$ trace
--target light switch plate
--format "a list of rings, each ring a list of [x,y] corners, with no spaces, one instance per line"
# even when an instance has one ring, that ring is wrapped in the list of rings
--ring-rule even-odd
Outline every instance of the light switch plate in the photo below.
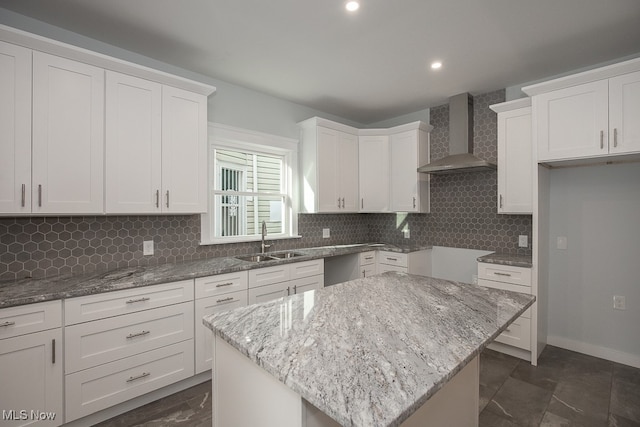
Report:
[[[330,238],[330,229],[328,228],[323,228],[323,238]]]
[[[409,239],[410,237],[410,230],[408,229],[404,230],[403,231],[403,235],[405,239]]]
[[[568,245],[567,238],[568,237],[562,236],[558,236],[557,239],[557,249],[564,250],[566,250]]]
[[[149,256],[154,254],[154,241],[152,240],[148,241],[144,241],[143,244],[143,256]]]

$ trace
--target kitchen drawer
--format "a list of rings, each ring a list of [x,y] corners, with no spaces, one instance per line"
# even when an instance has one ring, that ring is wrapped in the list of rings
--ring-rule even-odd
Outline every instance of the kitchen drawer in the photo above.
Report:
[[[375,251],[369,251],[367,252],[363,252],[359,254],[359,262],[360,266],[375,264],[376,260],[376,255]]]
[[[249,289],[248,294],[248,304],[253,304],[266,302],[290,295],[292,291],[288,281],[284,282],[267,285]]]
[[[380,251],[378,255],[378,263],[381,264],[392,265],[400,267],[408,267],[408,259],[407,254],[401,253],[382,251]]]
[[[384,273],[388,271],[393,271],[407,273],[408,270],[407,267],[398,266],[394,265],[382,264],[378,264],[377,269],[378,274],[380,274]]]
[[[190,377],[194,375],[194,352],[193,339],[182,342],[92,368],[66,375],[65,380],[65,388],[66,392],[65,407],[66,422],[72,421]]]
[[[375,264],[372,264],[368,265],[360,266],[360,276],[361,278],[370,277],[376,274],[376,266]]]
[[[197,299],[217,295],[225,294],[242,290],[246,291],[248,287],[248,271],[240,271],[238,272],[228,273],[205,277],[195,279],[195,298]]]
[[[299,278],[294,280],[291,280],[289,284],[290,286],[290,294],[300,294],[312,290],[316,290],[324,288],[324,274],[312,276]]]
[[[193,338],[194,319],[192,301],[181,304],[84,323],[65,327],[65,373],[71,373],[168,345]]]
[[[35,332],[61,327],[62,323],[62,301],[58,300],[6,308],[0,310],[0,339],[4,339]]]
[[[479,262],[478,265],[478,278],[502,282],[511,283],[524,286],[531,286],[531,269],[522,267],[511,266],[495,264]]]
[[[510,291],[518,292],[526,294],[531,294],[531,286],[522,286],[503,282],[499,282],[490,280],[482,279],[478,279],[478,285],[490,288],[505,290]],[[522,316],[528,318],[532,317],[530,315],[532,307],[530,307],[524,312]]]
[[[203,324],[203,317],[217,312],[229,310],[247,305],[247,290],[225,294],[221,296],[214,296],[196,300],[195,305],[195,373],[197,374],[211,369],[212,365],[212,359],[213,333],[208,327]]]
[[[531,350],[531,321],[529,318],[525,318],[521,316],[515,320],[512,324],[494,340],[498,342],[516,347],[526,350]]]
[[[116,316],[193,300],[194,287],[193,280],[186,280],[175,282],[104,293],[69,299],[65,300],[65,324],[69,325]]]
[[[313,260],[301,262],[297,262],[289,264],[290,272],[290,280],[295,280],[295,279],[319,275],[324,275],[324,259],[317,259]]]
[[[271,267],[267,267],[248,270],[249,288],[251,288],[273,284],[288,281],[290,277],[290,264],[284,264]]]

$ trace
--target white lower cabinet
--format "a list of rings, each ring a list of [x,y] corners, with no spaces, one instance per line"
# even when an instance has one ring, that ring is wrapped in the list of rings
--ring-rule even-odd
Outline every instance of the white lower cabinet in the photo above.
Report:
[[[0,377],[3,385],[0,389],[0,404],[2,411],[0,426],[25,426],[35,424],[39,426],[60,426],[64,421],[63,406],[63,369],[61,300],[15,307],[0,310]]]
[[[313,260],[281,265],[252,270],[249,271],[249,280],[248,303],[252,304],[264,302],[286,296],[304,292],[310,290],[319,289],[324,287],[324,259]]]
[[[531,281],[531,269],[522,267],[493,264],[478,262],[478,285],[486,287],[530,294],[532,294]],[[532,311],[536,308],[530,308],[519,317],[502,333],[495,340],[495,342],[527,351],[531,350],[531,323]],[[496,348],[496,350],[504,350],[504,348]]]
[[[367,251],[359,254],[359,277],[363,278],[372,276],[376,274],[376,251]]]

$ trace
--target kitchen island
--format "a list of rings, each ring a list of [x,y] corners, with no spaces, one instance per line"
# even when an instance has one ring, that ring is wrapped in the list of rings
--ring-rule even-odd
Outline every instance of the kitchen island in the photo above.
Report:
[[[213,427],[240,426],[377,426],[444,425],[478,426],[478,353],[534,302],[533,296],[427,277],[392,272],[329,287],[205,317],[203,322],[215,333],[213,373]]]

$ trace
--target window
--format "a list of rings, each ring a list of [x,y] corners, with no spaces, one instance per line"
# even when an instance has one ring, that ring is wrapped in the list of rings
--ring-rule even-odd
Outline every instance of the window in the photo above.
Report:
[[[208,213],[202,217],[202,243],[224,243],[259,240],[261,236],[262,222],[266,224],[269,239],[294,237],[297,233],[294,199],[294,192],[297,155],[297,141],[216,124],[209,126],[209,167],[210,173]]]

